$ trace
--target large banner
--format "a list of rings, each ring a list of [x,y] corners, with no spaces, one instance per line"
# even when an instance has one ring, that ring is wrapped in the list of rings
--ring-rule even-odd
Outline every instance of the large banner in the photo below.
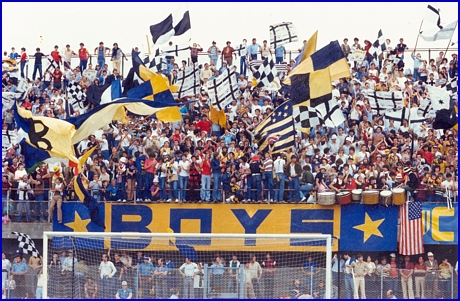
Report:
[[[454,245],[458,245],[458,204],[453,204],[453,209],[449,209],[446,204],[435,204],[431,203],[422,205],[422,223],[424,232],[424,244],[433,244]]]
[[[100,213],[105,222],[105,230],[91,222],[87,208],[81,203],[64,203],[62,207],[63,213],[63,225],[53,220],[53,231],[86,232],[126,232],[163,233],[170,229],[175,233],[230,233],[253,234],[286,234],[313,233],[330,234],[340,238],[341,250],[356,251],[397,251],[397,229],[398,207],[372,206],[356,204],[327,206],[303,204],[292,205],[276,204],[233,205],[227,204],[129,204],[111,203],[101,204]],[[167,242],[160,245],[155,239],[133,244],[129,246],[136,249],[153,250],[175,250],[176,248]],[[218,246],[222,250],[253,250],[258,242],[253,240],[235,239],[226,246]],[[90,244],[92,248],[120,248],[119,241],[107,239],[98,242],[94,241]],[[305,251],[305,244],[300,246],[299,242],[292,239],[287,239],[279,244],[285,246],[285,251]],[[211,239],[194,244],[196,250],[215,250],[216,244]],[[333,250],[338,250],[336,245]]]

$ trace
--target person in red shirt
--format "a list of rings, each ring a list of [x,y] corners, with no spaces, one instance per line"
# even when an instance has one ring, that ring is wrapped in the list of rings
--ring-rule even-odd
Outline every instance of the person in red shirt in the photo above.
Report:
[[[54,88],[61,89],[61,81],[63,74],[61,70],[60,71],[60,67],[56,67],[56,68],[52,74],[52,75],[54,79]]]
[[[54,51],[50,52],[52,53],[50,54],[54,61],[55,62],[60,66],[60,63],[62,63],[62,58],[58,49],[59,48],[56,44],[54,47]]]
[[[21,77],[24,78],[25,78],[24,71],[25,66],[27,62],[27,57],[28,59],[26,52],[26,48],[22,46],[21,51],[20,65],[21,71]]]
[[[22,105],[20,106],[23,108],[27,110],[31,110],[32,108],[32,104],[29,99],[30,98],[26,97]]]
[[[200,193],[201,199],[198,203],[202,203],[203,201],[208,202],[210,201],[211,193],[210,194],[211,180],[211,163],[210,159],[211,155],[207,153],[200,167],[201,171],[202,169],[201,176],[201,189]]]
[[[431,151],[430,153],[429,147],[428,145],[424,145],[423,147],[423,151],[421,153],[423,159],[424,157],[427,163],[427,164],[431,165],[433,160],[434,160],[434,155]]]
[[[266,299],[270,299],[274,298],[275,278],[275,272],[277,268],[276,260],[275,262],[271,257],[270,253],[266,253],[266,259],[262,262],[263,274],[262,272],[264,286],[265,290],[264,291],[265,295],[263,297]]]
[[[209,137],[210,132],[211,134],[212,122],[208,120],[208,116],[204,114],[202,116],[202,120],[197,123],[195,127],[201,131],[199,132],[206,132]]]
[[[83,72],[87,67],[88,58],[90,55],[89,51],[84,47],[84,43],[80,43],[80,48],[78,51],[80,62],[79,68],[81,73],[83,74]]]
[[[223,60],[227,62],[228,66],[231,66],[233,61],[233,54],[235,57],[235,61],[236,59],[236,54],[234,48],[230,46],[231,42],[227,40],[226,44],[227,46],[223,48],[222,54],[223,58]]]

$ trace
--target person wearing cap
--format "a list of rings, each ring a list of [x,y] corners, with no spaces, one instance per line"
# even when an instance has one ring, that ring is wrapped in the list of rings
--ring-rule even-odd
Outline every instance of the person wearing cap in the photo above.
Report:
[[[210,64],[212,61],[215,65],[217,63],[219,54],[221,53],[221,50],[216,46],[216,42],[214,41],[213,41],[211,46],[209,47],[207,51],[210,59]]]
[[[79,67],[81,74],[87,67],[88,58],[90,57],[90,54],[88,50],[84,47],[84,43],[80,43],[79,45],[80,47],[78,50],[78,54],[80,61]]]
[[[427,253],[428,260],[425,261],[426,272],[425,276],[426,290],[426,298],[428,299],[432,299],[437,298],[435,294],[438,289],[438,271],[439,267],[437,262],[438,261],[434,259],[434,255],[431,251]]]
[[[105,47],[103,42],[102,41],[98,44],[100,45],[94,49],[94,55],[97,55],[97,64],[102,68],[105,64],[105,57],[106,55],[110,55],[110,49],[109,47]]]
[[[128,287],[127,281],[122,281],[122,288],[118,290],[115,296],[116,299],[132,299],[132,290],[129,288]]]

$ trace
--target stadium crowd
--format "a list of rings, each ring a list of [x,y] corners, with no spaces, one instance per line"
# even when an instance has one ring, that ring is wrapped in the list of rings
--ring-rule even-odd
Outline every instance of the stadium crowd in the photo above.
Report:
[[[287,64],[287,72],[279,74],[281,81],[288,75],[296,60],[286,62],[286,48],[270,49],[265,40],[261,47],[255,38],[242,52],[238,77],[241,96],[226,107],[227,125],[225,129],[209,119],[210,101],[206,94],[198,94],[182,99],[192,103],[179,106],[183,121],[166,123],[149,116],[138,116],[128,113],[129,125],[115,121],[101,128],[74,147],[78,157],[93,147],[98,148],[85,164],[83,174],[89,182],[89,189],[99,202],[254,203],[289,203],[314,202],[313,194],[330,190],[338,193],[344,190],[389,190],[400,186],[412,192],[412,198],[420,202],[431,201],[440,202],[448,196],[456,200],[458,185],[458,137],[456,128],[435,131],[429,121],[412,128],[406,119],[400,125],[391,120],[387,124],[383,117],[372,112],[364,90],[385,91],[403,91],[413,108],[427,97],[426,85],[443,86],[449,78],[457,77],[458,62],[456,53],[450,59],[440,52],[438,57],[428,61],[404,44],[403,38],[397,45],[387,40],[387,50],[376,60],[368,51],[363,63],[349,62],[351,78],[333,82],[333,97],[339,102],[346,121],[336,128],[317,126],[308,133],[292,132],[295,137],[296,147],[285,149],[279,153],[259,152],[252,131],[277,108],[290,98],[290,87],[283,85],[280,90],[274,92],[253,86],[252,82],[246,74],[246,56],[251,60],[274,53],[276,60]],[[65,88],[69,83],[79,82],[81,87],[106,84],[122,76],[117,72],[124,55],[116,42],[111,50],[101,42],[94,52],[97,57],[96,76],[90,83],[84,72],[93,68],[88,62],[90,53],[82,42],[76,53],[68,44],[63,54],[56,48],[49,56],[61,67],[42,75],[44,53],[36,48],[33,76],[27,79],[29,86],[27,96],[21,106],[36,116],[65,119],[67,102]],[[34,204],[35,220],[47,220],[57,206],[57,220],[62,223],[61,203],[66,199],[74,200],[72,170],[63,163],[60,167],[44,164],[28,175],[24,167],[25,160],[17,144],[10,147],[2,161],[2,191],[3,211],[13,209],[17,215],[16,221],[23,221],[23,210],[27,222],[32,221],[30,204]],[[200,77],[204,83],[227,68],[239,68],[230,65],[237,56],[230,42],[221,50],[213,43],[207,50],[210,60],[202,66]],[[167,57],[167,68],[160,71],[173,83],[178,72],[188,64],[185,60],[180,67],[172,57]],[[355,49],[369,50],[371,45],[367,39],[362,46],[356,37],[350,46],[345,38],[341,49],[347,57]],[[2,112],[3,130],[14,130],[16,126],[13,110],[3,107]],[[12,47],[12,53],[3,55],[19,61],[22,75],[28,57],[24,47],[19,55]],[[6,71],[3,75],[3,92],[15,92],[15,80]],[[196,55],[203,49],[198,44],[190,48],[192,62],[203,59]],[[414,62],[413,68],[404,65],[403,55],[409,51]],[[71,66],[72,55],[79,55],[80,66]],[[14,200],[17,208],[6,208],[6,200]],[[109,54],[114,67],[110,70],[104,58]],[[394,54],[401,59],[397,64],[387,58]],[[216,66],[221,56],[222,67]],[[277,140],[271,136],[270,144]]]
[[[211,297],[216,298],[233,298],[243,292],[244,298],[251,299],[257,298],[272,299],[284,298],[299,299],[325,299],[326,285],[325,262],[313,254],[302,255],[303,262],[284,262],[282,256],[268,253],[239,255],[236,253],[223,255],[216,254],[210,259],[209,255],[200,257],[201,262],[187,257],[169,255],[161,256],[139,251],[131,255],[125,250],[121,252],[110,250],[99,257],[91,256],[88,251],[78,250],[79,256],[74,256],[74,250],[53,251],[48,261],[48,295],[52,298],[79,298],[108,299],[115,298],[117,294],[132,298],[155,299],[167,298],[172,294],[187,299]],[[454,265],[444,256],[436,255],[437,260],[432,252],[415,256],[403,256],[392,253],[387,256],[364,255],[359,253],[342,252],[339,257],[336,253],[332,259],[331,298],[362,299],[385,299],[389,294],[406,299],[454,299],[458,278],[458,262]],[[12,264],[2,252],[2,283],[3,295],[10,299],[28,297],[42,299],[44,280],[42,276],[43,258],[31,256],[27,262],[21,252],[15,254]]]

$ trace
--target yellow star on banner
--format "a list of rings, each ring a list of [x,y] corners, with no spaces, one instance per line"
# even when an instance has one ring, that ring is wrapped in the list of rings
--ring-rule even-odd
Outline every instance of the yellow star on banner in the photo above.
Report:
[[[88,232],[87,225],[92,221],[89,219],[82,220],[77,211],[75,211],[75,217],[73,222],[67,223],[64,225],[66,226],[73,229],[75,233],[76,232]]]
[[[365,213],[365,220],[364,224],[359,225],[352,227],[356,229],[364,232],[364,243],[373,235],[379,236],[380,237],[384,237],[381,233],[378,229],[378,228],[385,219],[384,218],[379,220],[374,221],[369,217],[368,213]]]

